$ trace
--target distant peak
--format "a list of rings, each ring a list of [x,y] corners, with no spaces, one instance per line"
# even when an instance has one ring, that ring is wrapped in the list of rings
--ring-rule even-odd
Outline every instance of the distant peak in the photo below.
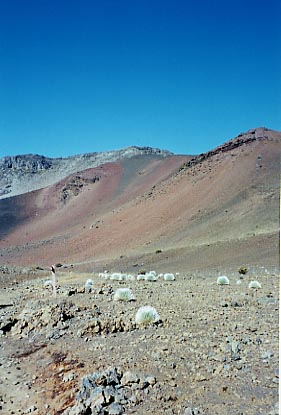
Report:
[[[181,165],[180,171],[198,164],[205,160],[218,154],[227,152],[246,144],[250,144],[252,142],[262,140],[281,141],[281,133],[277,131],[269,129],[265,127],[259,127],[257,128],[251,129],[246,132],[240,134],[234,138],[226,142],[212,150],[208,152],[196,156],[182,166]]]

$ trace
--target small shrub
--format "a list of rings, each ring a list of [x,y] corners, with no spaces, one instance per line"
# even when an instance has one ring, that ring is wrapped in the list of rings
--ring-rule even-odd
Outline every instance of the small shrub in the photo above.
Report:
[[[157,281],[157,278],[154,272],[150,272],[150,273],[144,275],[144,279],[147,281],[151,281],[153,282]]]
[[[117,289],[114,295],[114,300],[117,301],[134,301],[135,299],[131,290],[132,289],[126,288],[121,288]]]
[[[145,280],[145,274],[138,274],[137,279],[137,281]]]
[[[175,279],[175,277],[173,273],[165,273],[163,277],[165,281],[174,281]]]
[[[119,281],[126,281],[127,279],[127,274],[121,274],[120,278],[119,276]]]
[[[128,274],[127,277],[127,281],[134,281],[135,280],[135,276],[131,274]]]
[[[157,322],[161,319],[160,318],[155,308],[150,306],[142,306],[144,307],[140,307],[137,312],[135,317],[135,321],[137,325],[146,325]]]
[[[261,289],[261,284],[257,281],[250,281],[249,286],[249,288],[260,289]]]
[[[154,252],[157,254],[163,253],[162,252],[162,250],[160,249],[158,249]]]
[[[112,273],[110,277],[110,280],[118,280],[119,281],[121,277],[121,273]]]
[[[248,270],[247,267],[241,267],[238,269],[238,273],[241,275],[243,275],[247,274]]]
[[[229,285],[229,280],[227,276],[220,276],[219,278],[218,276],[217,283],[219,285]]]
[[[92,290],[94,284],[92,280],[90,279],[88,279],[85,284],[85,292],[86,292],[90,293]]]

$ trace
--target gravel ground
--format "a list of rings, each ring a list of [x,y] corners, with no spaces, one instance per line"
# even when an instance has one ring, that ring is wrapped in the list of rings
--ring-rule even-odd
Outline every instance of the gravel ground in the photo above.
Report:
[[[175,274],[175,281],[164,281],[162,276],[155,281],[118,281],[92,274],[60,273],[57,299],[44,286],[45,279],[39,274],[29,281],[16,282],[1,290],[0,298],[1,326],[1,356],[0,360],[1,382],[0,406],[4,414],[130,414],[181,414],[238,415],[277,414],[279,372],[278,367],[278,335],[279,279],[275,269],[252,268],[244,275],[240,275],[237,270],[223,269],[219,271],[184,273]],[[140,326],[135,323],[135,316],[138,309],[145,305],[154,306],[161,320],[146,326]],[[112,300],[116,289],[128,287],[132,290],[136,301],[124,302]],[[218,275],[228,275],[230,285],[217,286]],[[259,280],[262,289],[248,289],[250,280]],[[92,292],[85,292],[84,285],[90,277],[93,281]],[[175,273],[178,269],[168,270]]]

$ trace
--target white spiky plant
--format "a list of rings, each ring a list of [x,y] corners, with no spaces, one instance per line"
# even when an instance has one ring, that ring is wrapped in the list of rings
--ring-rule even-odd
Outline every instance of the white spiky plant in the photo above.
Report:
[[[165,281],[174,281],[175,279],[175,277],[173,273],[165,273],[163,277]]]
[[[117,273],[115,272],[111,274],[110,279],[111,280],[120,280],[121,276],[121,273]]]
[[[137,281],[145,280],[145,275],[143,274],[138,274],[137,277]]]
[[[144,275],[144,279],[147,281],[153,281],[151,282],[157,281],[157,277],[156,276],[153,272],[150,272]]]
[[[121,274],[119,278],[119,281],[126,281],[127,279],[127,274]]]
[[[130,288],[120,288],[118,289],[117,289],[114,295],[114,300],[117,301],[134,301],[135,299],[135,298]]]
[[[147,306],[140,307],[137,312],[135,317],[135,321],[137,325],[147,325],[153,323],[154,323],[160,320],[160,317],[155,308],[147,305]]]
[[[136,279],[134,275],[130,274],[128,274],[127,277],[127,281],[134,281]]]
[[[88,279],[85,284],[85,291],[87,292],[91,292],[93,288],[93,286],[94,284],[92,279]]]
[[[221,276],[219,277],[218,277],[217,281],[217,285],[229,285],[230,281],[229,283],[229,280],[227,276]]]
[[[249,288],[260,289],[261,289],[261,285],[258,281],[254,280],[256,281],[250,281],[249,286]]]

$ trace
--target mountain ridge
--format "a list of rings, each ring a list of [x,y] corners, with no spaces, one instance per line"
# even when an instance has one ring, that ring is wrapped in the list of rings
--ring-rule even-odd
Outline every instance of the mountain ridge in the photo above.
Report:
[[[89,168],[93,168],[106,163],[133,157],[140,156],[168,157],[174,155],[170,151],[157,148],[149,147],[130,146],[122,149],[103,152],[97,152],[83,153],[71,156],[54,158],[36,154],[29,154],[10,156],[5,156],[0,159],[0,199],[25,193],[49,186],[74,173],[77,173]],[[227,151],[256,140],[269,139],[278,139],[278,132],[265,127],[257,127],[240,134],[234,138],[227,141],[211,150],[192,157],[182,166],[181,170],[191,167],[221,152]]]
[[[9,197],[35,190],[48,186],[71,174],[90,168],[96,167],[102,164],[136,156],[151,155],[158,157],[167,157],[173,155],[170,151],[157,148],[147,147],[130,146],[119,150],[100,152],[85,153],[63,158],[51,158],[36,154],[30,154],[11,156],[5,156],[0,159],[0,198]]]
[[[42,265],[58,262],[69,264],[89,264],[98,261],[108,262],[120,259],[119,263],[147,254],[157,263],[173,255],[186,267],[186,252],[213,247],[209,252],[223,244],[236,247],[236,252],[229,249],[224,260],[232,263],[238,260],[239,247],[244,246],[239,255],[255,261],[272,262],[276,260],[279,228],[280,152],[281,133],[262,128],[252,130],[196,158],[189,156],[172,155],[167,157],[148,155],[117,160],[67,176],[51,185],[38,190],[0,200],[0,220],[1,226],[0,251],[2,263],[30,265],[36,262]],[[206,254],[203,261],[210,263],[223,261],[217,248],[215,257]],[[189,267],[191,261],[198,263],[197,255],[189,257]],[[155,255],[160,250],[164,255]]]

